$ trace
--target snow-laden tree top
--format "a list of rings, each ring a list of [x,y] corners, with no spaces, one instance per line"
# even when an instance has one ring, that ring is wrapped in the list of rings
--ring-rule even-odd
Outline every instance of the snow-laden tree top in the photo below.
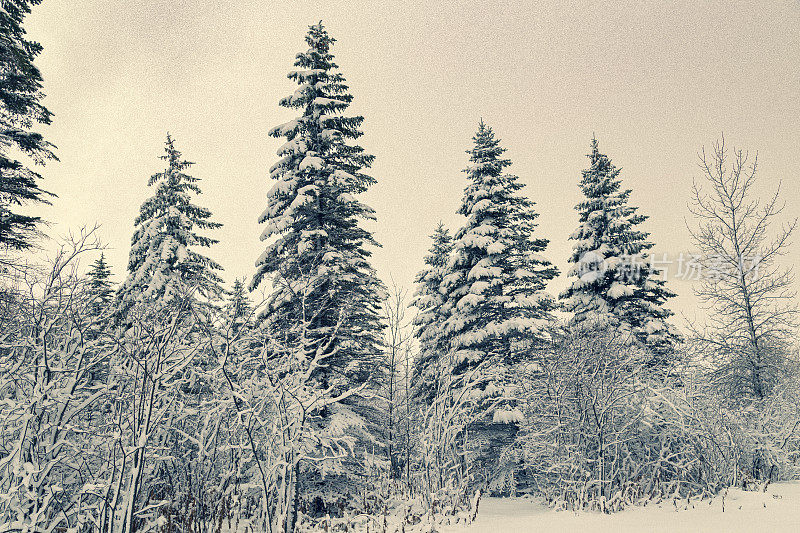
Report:
[[[544,291],[547,282],[558,272],[541,253],[547,247],[548,239],[534,237],[536,214],[532,201],[519,193],[523,186],[517,177],[504,171],[512,162],[502,156],[504,152],[492,130],[481,121],[470,153],[470,164],[465,170],[469,179],[459,211],[467,220],[457,233],[454,242],[454,253],[444,282],[450,299],[446,305],[449,315],[445,329],[455,350],[493,350],[494,341],[507,342],[508,337],[520,335],[538,338],[549,317],[548,308],[550,298]]]
[[[628,329],[641,341],[651,346],[670,347],[675,339],[675,334],[664,320],[673,314],[663,306],[667,299],[675,295],[665,287],[665,281],[659,278],[660,273],[651,269],[646,252],[654,246],[648,239],[649,234],[638,228],[647,218],[627,203],[632,190],[622,188],[619,170],[605,154],[600,154],[597,139],[591,140],[590,167],[582,172],[580,188],[586,198],[575,207],[579,214],[579,225],[569,238],[575,242],[569,262],[573,264],[567,275],[573,280],[560,296],[566,310],[572,312],[576,323],[590,318],[613,323]]]
[[[305,39],[310,49],[297,55],[293,70],[287,76],[299,85],[294,93],[280,101],[281,107],[302,110],[301,115],[272,129],[270,135],[287,140],[277,151],[279,159],[270,169],[270,175],[276,182],[268,193],[268,204],[258,221],[265,225],[260,238],[269,242],[267,248],[257,262],[258,269],[251,286],[257,287],[265,275],[276,272],[286,260],[292,261],[310,251],[316,254],[328,247],[332,254],[318,258],[324,262],[338,261],[344,249],[361,259],[370,255],[364,248],[364,244],[376,244],[371,234],[357,225],[361,219],[375,219],[373,210],[356,199],[355,195],[365,191],[376,180],[361,171],[370,166],[375,156],[365,154],[361,147],[348,142],[363,135],[359,128],[363,120],[361,116],[347,116],[345,112],[353,98],[329,50],[334,41],[320,23],[311,27]]]
[[[208,209],[197,206],[192,201],[192,195],[199,195],[198,179],[188,175],[184,171],[194,163],[183,160],[180,152],[176,149],[172,138],[168,134],[165,146],[165,155],[160,157],[167,162],[167,169],[150,177],[148,185],[155,188],[155,193],[143,203],[135,222],[128,267],[129,274],[122,287],[119,295],[124,309],[137,302],[160,300],[166,302],[188,291],[195,290],[206,299],[220,295],[220,279],[217,273],[223,267],[195,250],[209,247],[218,241],[197,232],[218,228],[221,224],[210,221],[211,213]]]
[[[371,165],[374,157],[352,142],[363,134],[359,129],[364,117],[345,115],[352,98],[330,50],[334,41],[320,23],[310,27],[306,36],[307,50],[296,56],[295,67],[287,76],[299,86],[294,93],[280,101],[281,106],[302,111],[298,117],[272,129],[270,135],[287,140],[276,152],[280,159],[270,168],[270,176],[276,181],[267,194],[267,207],[259,219],[264,226],[261,238],[268,244],[257,262],[257,271],[251,283],[252,288],[259,286],[265,276],[271,278],[274,289],[270,309],[274,311],[303,294],[306,303],[340,309],[340,304],[348,306],[354,326],[360,317],[367,338],[378,331],[375,292],[383,290],[368,259],[371,254],[367,247],[377,244],[370,232],[361,227],[362,221],[374,219],[374,211],[357,199],[376,180],[362,171]],[[329,316],[329,328],[337,321]]]

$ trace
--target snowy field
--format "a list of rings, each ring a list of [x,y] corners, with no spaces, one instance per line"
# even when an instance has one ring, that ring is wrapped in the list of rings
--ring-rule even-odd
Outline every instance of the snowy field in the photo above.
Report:
[[[800,532],[800,483],[778,483],[770,486],[766,492],[745,492],[738,489],[730,489],[724,500],[720,495],[712,501],[696,502],[687,506],[685,501],[676,509],[672,502],[633,508],[613,515],[593,513],[556,512],[526,498],[507,499],[487,498],[482,501],[478,519],[471,526],[443,528],[442,533],[591,532],[637,533],[676,532],[757,532],[761,533],[786,532]]]

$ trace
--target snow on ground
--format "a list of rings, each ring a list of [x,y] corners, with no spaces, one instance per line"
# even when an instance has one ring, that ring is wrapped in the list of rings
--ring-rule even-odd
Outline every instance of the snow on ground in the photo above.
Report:
[[[671,500],[657,505],[650,504],[644,507],[632,507],[622,512],[611,515],[583,512],[554,511],[529,499],[519,498],[507,499],[485,498],[481,501],[477,520],[469,526],[443,528],[441,533],[595,532],[631,533],[716,532],[756,532],[761,533],[800,532],[800,482],[771,484],[765,492],[745,492],[739,489],[730,489],[724,499],[721,495],[712,500],[694,501],[687,506],[685,499],[676,509]]]

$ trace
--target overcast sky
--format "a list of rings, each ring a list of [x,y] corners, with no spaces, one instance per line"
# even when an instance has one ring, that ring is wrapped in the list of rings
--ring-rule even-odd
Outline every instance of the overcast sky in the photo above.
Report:
[[[337,42],[333,51],[355,98],[351,110],[365,117],[362,145],[377,157],[371,174],[379,181],[364,197],[379,215],[373,228],[383,246],[373,257],[381,278],[410,286],[429,245],[428,236],[439,219],[455,230],[462,222],[456,212],[465,183],[466,153],[481,116],[495,130],[540,213],[539,234],[552,240],[546,255],[564,271],[571,246],[567,239],[577,223],[578,184],[592,133],[622,172],[624,184],[633,190],[630,202],[651,218],[646,224],[659,251],[673,256],[692,249],[684,222],[692,177],[699,177],[697,151],[724,133],[728,142],[759,153],[761,183],[765,194],[783,180],[788,216],[800,212],[800,0],[710,1],[437,2],[429,0],[296,2],[183,0],[44,0],[25,23],[30,36],[45,47],[37,62],[44,77],[47,107],[56,115],[45,136],[58,146],[59,161],[44,168],[44,187],[58,194],[53,206],[36,211],[54,223],[51,234],[99,221],[117,282],[124,276],[133,222],[142,201],[153,192],[146,186],[149,175],[162,170],[163,141],[168,130],[185,156],[196,163],[192,170],[204,192],[196,203],[209,208],[225,227],[214,234],[221,242],[208,253],[226,267],[226,279],[253,275],[255,258],[262,252],[257,221],[271,183],[267,174],[281,141],[266,136],[270,128],[294,117],[276,103],[296,88],[286,76],[297,53],[306,49],[303,38],[308,26],[321,19]],[[677,282],[671,286],[681,294],[672,307],[692,313],[691,285]],[[794,243],[788,260],[798,263],[800,246]],[[553,284],[553,293],[564,287],[561,279]]]

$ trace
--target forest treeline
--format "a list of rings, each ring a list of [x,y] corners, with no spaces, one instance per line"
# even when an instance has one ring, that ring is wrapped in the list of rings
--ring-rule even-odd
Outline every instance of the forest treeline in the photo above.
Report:
[[[607,512],[668,500],[677,505],[736,486],[760,491],[772,480],[796,479],[800,471],[800,388],[798,380],[797,312],[792,273],[782,261],[796,223],[782,224],[780,196],[758,197],[756,159],[719,141],[701,156],[700,176],[687,196],[692,214],[689,224],[703,276],[694,284],[709,321],[676,329],[667,279],[646,258],[653,245],[619,170],[594,138],[587,139],[588,161],[576,182],[582,192],[565,290],[554,295],[547,288],[559,272],[547,256],[549,240],[537,228],[537,211],[492,128],[481,120],[467,152],[460,228],[432,227],[430,248],[412,289],[384,284],[369,261],[377,242],[365,223],[377,214],[359,198],[376,180],[368,173],[374,158],[358,145],[363,117],[347,114],[353,96],[331,53],[334,41],[321,23],[310,26],[289,78],[297,87],[279,103],[297,116],[268,133],[282,142],[258,225],[264,245],[252,276],[225,288],[221,264],[212,259],[218,221],[197,200],[201,187],[172,137],[166,137],[162,171],[148,179],[152,193],[136,216],[125,280],[115,285],[95,228],[81,228],[59,241],[46,261],[33,252],[44,244],[41,220],[19,210],[57,200],[43,189],[37,165],[56,161],[55,150],[36,129],[50,122],[35,59],[42,49],[23,32],[23,19],[40,0],[8,0],[0,11],[0,97],[3,125],[0,158],[0,531],[205,532],[351,531],[434,532],[442,525],[474,520],[482,496],[531,494],[558,508]]]

